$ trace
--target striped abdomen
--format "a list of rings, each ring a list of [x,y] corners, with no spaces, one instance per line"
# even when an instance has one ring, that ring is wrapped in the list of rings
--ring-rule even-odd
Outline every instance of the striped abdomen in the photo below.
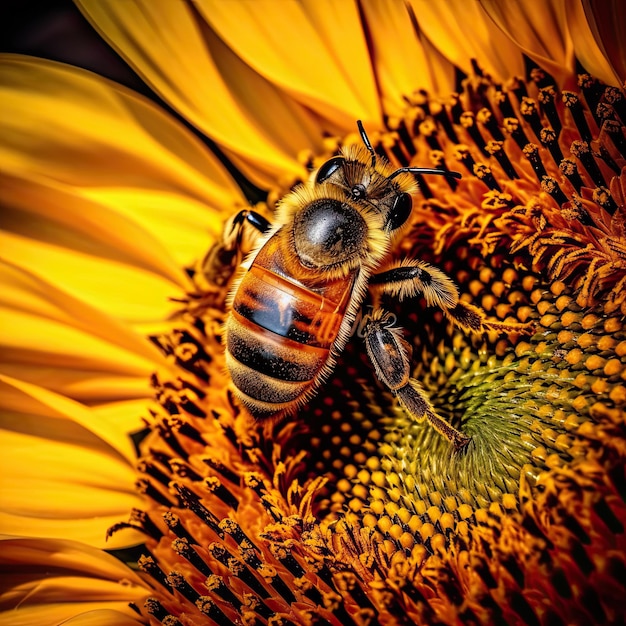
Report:
[[[269,416],[289,409],[301,401],[314,386],[316,377],[328,361],[331,347],[335,341],[344,317],[352,285],[351,278],[330,281],[319,288],[312,290],[299,281],[277,270],[276,248],[270,240],[268,250],[262,249],[249,270],[243,277],[235,294],[226,327],[226,358],[231,377],[238,390],[240,399],[256,417]]]

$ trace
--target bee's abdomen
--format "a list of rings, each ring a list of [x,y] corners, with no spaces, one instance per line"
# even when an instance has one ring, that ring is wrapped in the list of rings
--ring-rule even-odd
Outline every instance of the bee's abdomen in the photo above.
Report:
[[[312,386],[314,380],[328,360],[330,349],[337,335],[344,312],[332,301],[265,268],[253,265],[243,278],[236,293],[226,327],[226,358],[231,377],[243,401],[254,415],[260,416],[283,411],[299,400]]]

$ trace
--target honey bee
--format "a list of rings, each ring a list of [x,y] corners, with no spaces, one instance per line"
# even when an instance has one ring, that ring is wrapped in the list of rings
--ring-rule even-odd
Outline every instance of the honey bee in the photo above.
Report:
[[[413,174],[430,174],[461,178],[459,173],[435,169],[404,167],[397,169],[376,154],[360,121],[356,123],[364,145],[348,147],[319,167],[308,181],[284,196],[279,204],[275,226],[255,211],[243,210],[233,219],[233,229],[249,222],[259,233],[259,242],[246,260],[243,273],[236,280],[227,301],[228,313],[224,328],[226,364],[238,398],[255,419],[288,416],[309,400],[328,377],[357,324],[378,379],[392,392],[406,412],[419,422],[425,420],[457,448],[462,448],[471,440],[437,415],[419,382],[410,375],[412,351],[394,317],[378,305],[382,293],[404,299],[422,295],[429,306],[438,306],[455,325],[477,334],[489,329],[519,331],[521,325],[487,321],[483,310],[460,301],[457,286],[443,271],[421,260],[402,259],[394,262],[390,257],[391,244],[399,237],[412,212],[412,195],[418,190]],[[373,296],[374,308],[364,315],[361,310],[368,292]]]

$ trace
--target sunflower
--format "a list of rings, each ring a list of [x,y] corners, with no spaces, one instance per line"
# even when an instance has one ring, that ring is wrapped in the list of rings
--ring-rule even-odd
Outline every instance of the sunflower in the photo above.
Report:
[[[0,60],[2,100],[2,393],[1,624],[577,624],[622,622],[626,565],[624,445],[626,390],[626,186],[625,22],[618,2],[482,3],[100,2],[77,0],[75,8],[61,3],[52,28],[31,21]],[[481,306],[491,320],[528,324],[531,334],[467,336],[422,302],[385,303],[401,322],[413,346],[413,370],[439,414],[472,439],[458,452],[427,425],[413,422],[375,380],[358,341],[350,341],[327,385],[296,416],[282,422],[254,423],[233,397],[225,371],[222,338],[226,294],[252,235],[244,229],[239,247],[231,245],[232,214],[250,205],[271,221],[279,199],[342,146],[359,143],[355,120],[363,120],[375,150],[398,167],[413,165],[462,171],[461,182],[436,177],[421,181],[410,230],[394,254],[435,263],[457,281],[463,301]]]

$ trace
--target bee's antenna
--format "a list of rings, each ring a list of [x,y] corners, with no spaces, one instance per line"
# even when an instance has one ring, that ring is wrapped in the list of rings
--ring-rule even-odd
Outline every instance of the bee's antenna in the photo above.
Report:
[[[463,177],[460,172],[437,169],[430,168],[408,167],[402,167],[397,170],[388,177],[388,181],[394,178],[398,175],[402,173],[409,173],[433,175],[442,175],[451,178],[459,179]]]
[[[362,122],[358,119],[357,124],[360,135],[366,147],[370,153],[372,158],[371,167],[374,168],[376,164],[377,155],[372,146],[364,128]]]

